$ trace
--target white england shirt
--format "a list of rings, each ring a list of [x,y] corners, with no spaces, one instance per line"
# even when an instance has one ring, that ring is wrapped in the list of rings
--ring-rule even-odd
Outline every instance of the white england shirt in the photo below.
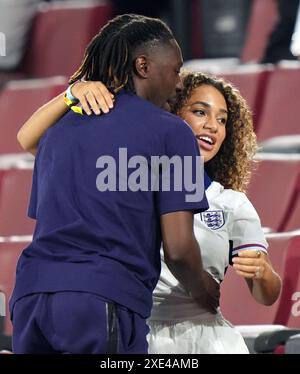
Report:
[[[231,262],[233,256],[237,255],[239,251],[246,250],[260,250],[266,252],[268,245],[265,238],[257,212],[244,193],[238,192],[230,189],[226,189],[220,184],[213,181],[206,191],[206,195],[209,203],[209,209],[194,216],[194,232],[200,246],[204,269],[210,273],[219,284],[223,279],[225,275],[226,269]],[[175,277],[171,274],[164,261],[162,248],[161,250],[162,258],[162,269],[160,278],[153,294],[153,307],[150,320],[157,321],[171,321],[176,322],[183,321],[187,319],[198,318],[202,314],[204,319],[209,318],[209,314],[205,311],[201,312],[198,305],[187,293]]]

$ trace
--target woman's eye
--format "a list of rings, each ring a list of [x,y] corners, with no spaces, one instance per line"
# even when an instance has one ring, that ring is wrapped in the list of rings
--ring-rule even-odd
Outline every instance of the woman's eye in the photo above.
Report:
[[[227,119],[225,118],[221,118],[220,121],[223,125],[226,125],[227,121]]]
[[[205,112],[204,111],[199,109],[200,110],[194,110],[193,113],[197,115],[201,115],[199,116],[205,115]]]

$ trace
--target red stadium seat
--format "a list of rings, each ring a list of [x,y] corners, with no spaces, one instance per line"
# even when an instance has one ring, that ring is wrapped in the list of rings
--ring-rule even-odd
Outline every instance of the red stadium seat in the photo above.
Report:
[[[9,83],[5,89],[0,94],[0,108],[1,116],[0,130],[1,134],[0,141],[0,154],[15,153],[24,152],[17,140],[17,132],[27,119],[32,115],[34,111],[52,98],[57,94],[65,89],[67,83],[65,78],[61,77],[55,77],[55,78],[35,80],[14,81]]]
[[[298,119],[297,121],[299,103],[300,101],[300,64],[297,68],[279,68],[274,71],[270,77],[268,84],[262,113],[259,120],[258,129],[258,140],[261,141],[273,137],[283,135],[291,135],[300,133]]]
[[[294,193],[293,200],[291,204],[291,206],[286,215],[286,218],[282,224],[281,230],[285,231],[289,231],[296,230],[300,229],[300,174],[297,182],[296,189]]]
[[[266,154],[257,154],[258,162],[258,168],[254,172],[251,179],[247,194],[257,211],[260,217],[262,225],[269,228],[273,231],[279,231],[283,230],[293,206],[295,194],[297,190],[300,167],[300,157],[297,156],[293,159],[292,155]]]
[[[222,77],[227,81],[231,82],[241,93],[246,100],[253,113],[254,117],[254,121],[255,129],[258,122],[259,124],[259,117],[263,107],[264,98],[265,92],[267,85],[268,80],[272,70],[271,68],[265,68],[259,65],[240,67],[233,71],[226,72],[217,74]]]
[[[77,2],[72,4],[65,4],[62,2],[56,4],[48,5],[41,9],[37,16],[34,24],[31,38],[28,44],[28,50],[26,54],[24,63],[25,65],[24,72],[28,75],[34,77],[46,77],[58,75],[70,76],[77,70],[83,58],[85,49],[94,35],[98,33],[100,29],[112,16],[112,8],[109,4],[105,5],[91,5]]]
[[[244,325],[267,324],[273,324],[274,322],[278,306],[278,300],[272,307],[266,307],[256,302],[251,295],[244,279],[237,275],[233,269],[229,267],[221,287],[221,310],[225,318],[235,325]]]
[[[279,299],[275,304],[277,308],[273,324],[263,325],[237,326],[242,333],[249,347],[254,351],[260,353],[285,353],[284,344],[291,335],[299,334],[300,330],[300,278],[299,274],[300,262],[300,229],[297,232],[280,234],[271,234],[268,239],[270,246],[269,253],[274,267],[282,277],[282,290]]]
[[[8,82],[12,80],[14,80],[25,79],[26,77],[25,73],[19,72],[0,71],[0,90],[2,89],[2,85],[3,86]]]
[[[277,18],[277,13],[276,2],[273,0],[253,0],[252,9],[249,19],[248,24],[245,43],[243,51],[241,58],[242,62],[248,62],[250,61],[259,62],[262,58],[267,44],[268,38],[276,22]]]
[[[0,242],[0,291],[5,294],[6,314],[4,324],[4,335],[11,335],[12,328],[9,316],[8,305],[8,301],[13,289],[15,281],[16,264],[20,255],[22,251],[29,243],[27,242],[20,241],[15,243],[11,242],[3,243]],[[0,334],[3,333],[0,330]]]
[[[31,235],[34,229],[35,221],[27,217],[27,213],[32,180],[32,170],[12,169],[11,170],[1,171],[0,176],[0,236],[25,235]]]
[[[280,301],[275,319],[275,323],[282,324],[288,327],[293,328],[300,328],[300,256],[300,236],[295,236],[289,241],[289,245],[287,255],[284,259],[277,259],[285,262],[284,273],[282,277],[283,283],[283,287],[281,296]]]
[[[300,237],[286,234],[274,234],[267,238],[269,245],[268,253],[274,268],[282,278],[284,286],[282,294],[276,302],[271,306],[264,306],[256,302],[251,295],[244,279],[236,274],[233,268],[229,269],[222,284],[221,291],[221,306],[222,312],[227,319],[235,325],[286,324],[288,320],[284,306],[291,307],[290,300],[286,300],[286,295],[291,295],[291,291],[296,289],[297,278],[293,271],[289,275],[291,261],[295,249],[295,245],[299,247]],[[298,273],[300,267],[298,263]]]
[[[293,200],[293,205],[290,211],[288,211],[286,219],[283,223],[282,228],[285,231],[290,231],[300,229],[300,186],[298,185],[299,190],[297,190],[296,197],[294,201]]]

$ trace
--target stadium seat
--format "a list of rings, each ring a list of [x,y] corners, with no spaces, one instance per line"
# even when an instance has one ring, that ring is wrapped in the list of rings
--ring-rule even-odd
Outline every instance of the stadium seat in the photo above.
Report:
[[[288,354],[300,354],[300,334],[299,334],[292,336],[287,342],[285,348],[285,353]]]
[[[296,190],[294,193],[293,200],[291,206],[291,207],[287,213],[286,218],[282,224],[282,228],[281,226],[282,231],[290,231],[300,229],[300,174],[297,183]]]
[[[18,241],[16,242],[0,242],[0,291],[5,295],[5,299],[6,315],[4,318],[3,331],[0,331],[0,341],[2,340],[1,337],[11,335],[12,328],[9,316],[8,305],[8,301],[11,295],[14,285],[15,279],[16,265],[19,257],[22,251],[29,243],[28,241]]]
[[[285,343],[294,337],[292,336],[296,336],[300,333],[300,329],[284,327],[283,329],[270,331],[266,331],[260,334],[255,338],[254,345],[254,349],[255,353],[263,353],[284,354],[285,352]]]
[[[0,92],[8,81],[15,80],[25,79],[26,77],[25,73],[19,72],[12,72],[0,71]]]
[[[78,2],[64,4],[64,2],[46,5],[41,9],[36,17],[24,62],[24,71],[28,76],[35,77],[48,77],[58,75],[70,76],[77,70],[83,58],[84,52],[88,44],[94,35],[98,33],[100,29],[112,16],[112,7],[109,3],[101,4]]]
[[[242,95],[246,100],[253,113],[254,123],[254,127],[257,128],[257,124],[259,123],[259,119],[263,106],[267,84],[270,75],[272,71],[271,67],[266,68],[259,65],[251,65],[247,66],[241,66],[231,71],[217,73],[226,80],[232,83],[240,91]]]
[[[253,172],[247,194],[257,211],[260,217],[262,225],[273,231],[282,231],[286,224],[292,211],[295,195],[297,190],[300,167],[300,155],[262,153],[258,153],[256,157],[258,161],[257,169]]]
[[[257,303],[252,297],[244,279],[237,275],[233,269],[234,268],[229,267],[221,287],[221,310],[225,318],[235,325],[273,324],[274,322],[278,305],[278,301],[271,307],[266,307]]]
[[[32,170],[12,169],[10,170],[0,171],[0,236],[25,235],[31,235],[34,229],[35,221],[27,217],[27,213],[32,180]]]
[[[300,154],[300,134],[296,135],[295,134],[291,135],[284,135],[273,137],[260,143],[261,151],[265,153],[282,153],[293,154],[297,153]]]
[[[279,324],[280,328],[276,328],[272,330],[263,332],[256,337],[254,343],[254,350],[259,353],[283,353],[291,348],[285,345],[294,336],[300,334],[300,276],[299,272],[300,264],[300,230],[293,233],[277,234],[273,234],[273,239],[269,240],[285,240],[280,237],[289,239],[287,245],[284,242],[281,248],[277,245],[279,251],[270,252],[270,256],[274,264],[279,264],[282,272],[282,263],[284,263],[283,270],[283,274],[280,274],[282,278],[282,289],[274,321],[275,324]],[[281,249],[285,249],[283,254]],[[254,325],[253,330],[257,327]]]
[[[0,111],[2,116],[0,126],[1,137],[0,138],[0,154],[15,153],[24,152],[17,140],[17,132],[27,119],[32,115],[35,110],[44,104],[60,92],[64,90],[67,82],[65,78],[61,77],[53,77],[55,78],[33,80],[15,81],[10,82],[3,91],[0,92]]]
[[[300,99],[300,63],[298,67],[282,68],[275,69],[271,75],[268,82],[263,109],[259,119],[257,136],[259,141],[282,135],[290,135],[299,134],[299,124],[297,118]]]
[[[299,273],[300,265],[300,236],[298,235],[290,239],[289,243],[288,250],[287,254],[285,258],[284,273],[282,277],[283,282],[283,286],[281,295],[275,319],[275,323],[282,324],[290,328],[300,328],[300,271]]]
[[[258,62],[262,59],[268,40],[268,38],[276,22],[277,18],[277,11],[276,4],[274,0],[253,0],[251,13],[249,18],[244,47],[241,58],[241,62]]]

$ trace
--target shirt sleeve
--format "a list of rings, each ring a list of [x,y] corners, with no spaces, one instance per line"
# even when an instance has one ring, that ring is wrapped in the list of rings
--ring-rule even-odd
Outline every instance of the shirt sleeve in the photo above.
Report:
[[[191,210],[196,214],[209,208],[205,193],[204,182],[204,165],[200,155],[199,148],[193,133],[187,124],[180,120],[170,125],[170,129],[166,135],[164,140],[165,144],[165,155],[164,155],[166,162],[161,164],[158,175],[159,187],[157,191],[157,202],[158,210],[160,215],[178,211],[184,211]]]
[[[268,244],[266,240],[264,235],[259,217],[255,209],[251,203],[245,195],[241,194],[242,201],[240,205],[235,209],[233,215],[234,215],[229,236],[230,242],[231,242],[229,258],[229,262],[232,266],[232,258],[238,255],[239,252],[243,250],[259,250],[263,252],[267,253]]]

